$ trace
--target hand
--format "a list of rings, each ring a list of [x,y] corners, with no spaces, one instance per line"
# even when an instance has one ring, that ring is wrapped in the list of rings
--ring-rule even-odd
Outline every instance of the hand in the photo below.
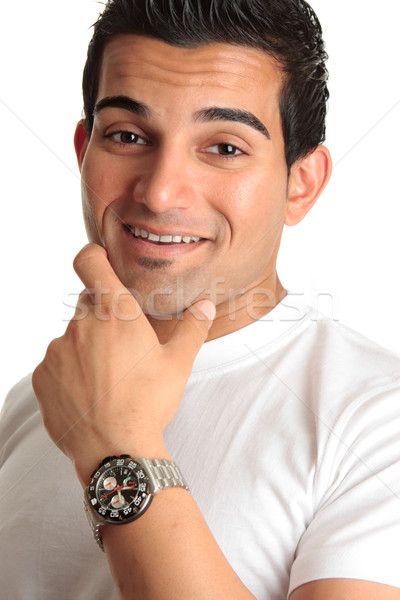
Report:
[[[87,289],[80,297],[76,313],[63,336],[52,341],[43,362],[35,369],[32,380],[45,426],[52,440],[73,462],[82,484],[86,485],[93,470],[104,456],[125,453],[161,458],[169,458],[163,440],[162,432],[177,412],[196,355],[206,338],[215,310],[209,301],[198,302],[183,314],[166,344],[161,345],[153,329],[134,298],[122,284],[113,270],[102,247],[95,244],[89,244],[79,253],[74,262],[74,268]],[[98,283],[110,292],[100,296],[92,293]],[[118,301],[118,318],[114,315],[116,297]],[[121,315],[130,315],[129,319],[121,319]]]

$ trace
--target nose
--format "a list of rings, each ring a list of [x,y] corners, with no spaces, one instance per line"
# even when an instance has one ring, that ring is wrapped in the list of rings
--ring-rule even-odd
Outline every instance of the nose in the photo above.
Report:
[[[163,148],[151,153],[148,157],[145,165],[135,184],[134,191],[134,200],[147,206],[153,213],[161,213],[175,209],[189,208],[195,201],[194,179],[190,172],[189,159],[182,148]]]

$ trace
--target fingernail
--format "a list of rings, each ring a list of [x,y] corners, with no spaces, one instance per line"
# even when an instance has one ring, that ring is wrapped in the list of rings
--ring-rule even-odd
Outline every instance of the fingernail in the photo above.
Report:
[[[216,315],[216,307],[211,301],[205,300],[196,305],[197,309],[208,319],[211,321],[213,321]]]

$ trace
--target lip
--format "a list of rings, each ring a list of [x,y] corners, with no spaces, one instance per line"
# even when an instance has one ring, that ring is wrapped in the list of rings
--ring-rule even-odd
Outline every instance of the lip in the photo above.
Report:
[[[128,227],[132,228],[132,229],[136,228],[141,229],[153,234],[161,236],[168,236],[168,235],[185,237],[183,236],[196,237],[201,238],[201,241],[209,239],[204,236],[198,233],[188,231],[188,230],[177,229],[173,228],[168,230],[162,227],[156,229],[148,225],[137,222],[133,223],[127,222],[123,222],[124,230]]]
[[[123,227],[123,231],[124,237],[128,245],[130,251],[137,255],[169,259],[173,259],[175,257],[183,256],[198,250],[205,245],[208,240],[203,238],[199,242],[187,243],[160,243],[148,241],[147,239],[134,237],[127,227]],[[163,234],[161,231],[157,232],[148,228],[137,225],[135,226],[145,230],[159,235]],[[169,232],[163,235],[173,235]],[[183,234],[177,233],[174,235],[185,235]]]

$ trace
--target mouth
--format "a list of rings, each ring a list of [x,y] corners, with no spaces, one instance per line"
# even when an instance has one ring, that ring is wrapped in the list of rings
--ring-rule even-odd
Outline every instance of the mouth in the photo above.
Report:
[[[131,233],[134,238],[145,240],[152,243],[161,245],[180,244],[185,245],[198,243],[204,240],[204,238],[189,235],[189,234],[178,235],[173,233],[169,233],[157,234],[138,227],[133,227],[124,223],[124,227]]]

